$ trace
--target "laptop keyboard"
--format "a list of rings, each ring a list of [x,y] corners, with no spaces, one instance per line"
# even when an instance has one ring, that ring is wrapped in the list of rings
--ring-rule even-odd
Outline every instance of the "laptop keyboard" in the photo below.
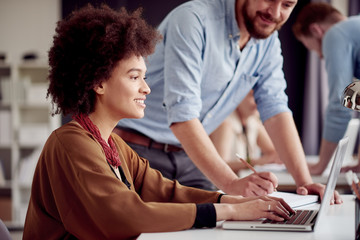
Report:
[[[290,219],[283,221],[276,221],[268,219],[264,220],[263,223],[282,224],[292,224],[301,225],[305,224],[310,217],[314,211],[315,210],[295,210],[295,212],[291,217]]]

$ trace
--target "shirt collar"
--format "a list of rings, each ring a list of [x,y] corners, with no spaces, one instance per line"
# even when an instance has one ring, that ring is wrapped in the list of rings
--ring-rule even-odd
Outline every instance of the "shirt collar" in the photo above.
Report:
[[[229,39],[233,39],[234,41],[238,41],[240,37],[240,31],[237,23],[236,16],[236,12],[235,1],[237,0],[226,0],[224,1],[226,12],[226,20],[228,28],[227,30],[228,36]],[[256,38],[251,37],[249,41],[246,45],[249,46],[253,44],[257,44],[259,41],[259,39],[254,39]]]
[[[226,0],[224,1],[226,13],[225,14],[227,24],[226,24],[228,28],[227,30],[228,36],[230,39],[235,38],[233,39],[238,40],[240,36],[240,33],[239,28],[236,20],[235,5],[235,1],[237,0]]]

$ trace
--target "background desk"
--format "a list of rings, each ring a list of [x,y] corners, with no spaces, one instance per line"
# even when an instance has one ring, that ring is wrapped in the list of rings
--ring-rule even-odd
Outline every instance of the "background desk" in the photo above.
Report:
[[[308,239],[315,240],[350,240],[355,239],[355,197],[352,195],[342,195],[344,203],[340,205],[331,205],[328,210],[326,217],[323,218],[322,221],[315,232],[285,232],[263,231],[223,230],[219,222],[218,227],[211,229],[192,229],[184,231],[161,233],[148,233],[140,235],[139,240],[197,240],[201,239],[214,240],[239,240],[237,239],[266,240],[273,239],[280,240],[299,239],[304,240]],[[318,208],[319,204],[312,204],[310,208]]]

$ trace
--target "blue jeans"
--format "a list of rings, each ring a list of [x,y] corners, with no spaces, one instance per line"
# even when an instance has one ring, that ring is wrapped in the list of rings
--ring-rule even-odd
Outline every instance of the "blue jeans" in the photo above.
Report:
[[[177,180],[183,185],[212,191],[216,190],[215,186],[212,184],[194,164],[184,151],[172,152],[166,152],[162,150],[148,147],[128,142],[128,145],[142,157],[148,160],[151,167],[160,171],[164,177],[168,178],[172,180]]]

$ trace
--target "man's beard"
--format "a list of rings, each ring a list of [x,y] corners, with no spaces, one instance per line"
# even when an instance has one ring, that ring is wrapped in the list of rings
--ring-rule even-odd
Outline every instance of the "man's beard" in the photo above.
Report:
[[[246,28],[249,33],[251,37],[253,37],[257,39],[264,39],[270,36],[275,31],[280,29],[282,25],[278,23],[281,21],[272,18],[269,14],[258,12],[256,12],[256,15],[252,18],[248,15],[247,10],[248,2],[247,0],[242,9],[242,13],[244,21]],[[257,17],[261,17],[269,20],[272,21],[277,24],[271,32],[263,31],[262,29],[256,28],[254,24],[254,19]]]

